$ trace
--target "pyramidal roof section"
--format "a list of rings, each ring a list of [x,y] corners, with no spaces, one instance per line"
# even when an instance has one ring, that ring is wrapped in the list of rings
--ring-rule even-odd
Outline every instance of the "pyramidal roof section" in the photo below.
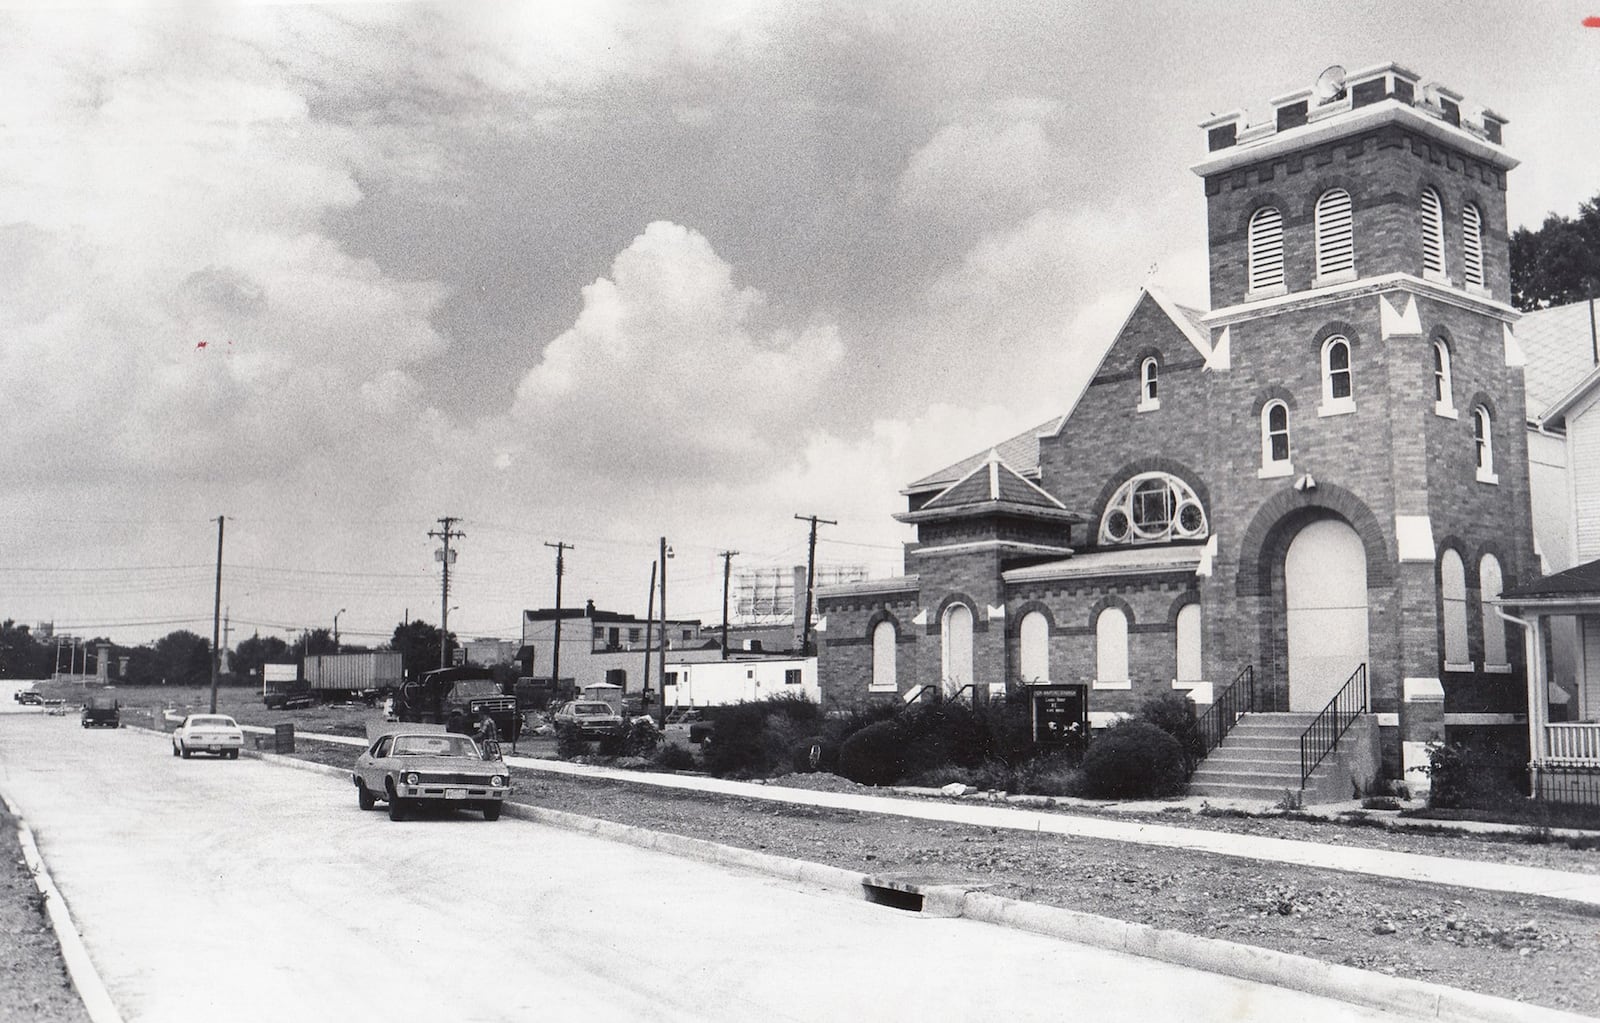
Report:
[[[992,450],[997,450],[1003,462],[1020,474],[1035,475],[1039,472],[1039,436],[1054,434],[1060,417],[1056,416],[1032,427],[996,445]],[[989,450],[986,449],[919,479],[901,491],[907,494],[948,486],[965,478],[987,462]]]
[[[962,478],[928,501],[923,510],[948,509],[992,502],[1066,510],[1065,506],[1053,496],[1028,480],[1004,462],[996,448],[992,448],[983,461]]]

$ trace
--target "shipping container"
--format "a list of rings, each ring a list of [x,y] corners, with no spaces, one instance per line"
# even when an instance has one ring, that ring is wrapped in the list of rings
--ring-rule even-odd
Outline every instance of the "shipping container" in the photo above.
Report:
[[[820,702],[820,691],[817,680],[815,657],[773,657],[758,659],[737,659],[692,663],[668,663],[666,669],[666,705],[670,708],[710,707],[758,701],[780,696],[803,698],[812,702]]]
[[[304,658],[306,685],[320,693],[355,694],[373,690],[383,690],[398,687],[402,680],[402,655],[397,651],[312,655]]]

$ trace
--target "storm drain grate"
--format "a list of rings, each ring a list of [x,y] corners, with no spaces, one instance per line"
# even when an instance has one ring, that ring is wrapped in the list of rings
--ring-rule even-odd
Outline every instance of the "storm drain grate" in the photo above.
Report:
[[[870,879],[863,881],[862,887],[866,900],[871,903],[905,911],[921,913],[924,903],[924,897],[922,893],[877,883]]]

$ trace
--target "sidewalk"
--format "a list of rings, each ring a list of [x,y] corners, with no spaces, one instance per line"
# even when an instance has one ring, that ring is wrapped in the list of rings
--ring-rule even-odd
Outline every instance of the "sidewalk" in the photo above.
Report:
[[[697,776],[659,774],[507,755],[506,762],[513,767],[562,775],[611,780],[656,787],[979,826],[1143,844],[1498,892],[1546,896],[1600,907],[1600,875],[1319,843],[1185,828],[1166,824],[1116,820],[1058,812],[1040,812],[1008,805],[979,805],[922,799],[810,790]],[[364,739],[299,732],[299,738],[361,747]]]

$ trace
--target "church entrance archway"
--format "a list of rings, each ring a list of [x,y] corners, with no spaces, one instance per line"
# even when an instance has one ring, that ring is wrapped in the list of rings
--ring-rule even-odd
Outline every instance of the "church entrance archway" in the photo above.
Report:
[[[1286,608],[1289,707],[1290,711],[1321,711],[1360,664],[1367,662],[1369,633],[1365,547],[1358,533],[1342,520],[1327,518],[1309,523],[1294,536],[1285,555],[1284,582]]]

